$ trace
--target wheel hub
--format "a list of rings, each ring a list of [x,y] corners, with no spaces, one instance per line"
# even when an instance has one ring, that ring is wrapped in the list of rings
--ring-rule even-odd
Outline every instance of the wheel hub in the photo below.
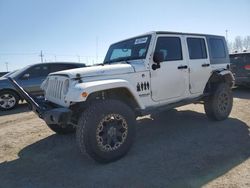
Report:
[[[219,106],[220,111],[222,112],[226,112],[228,108],[229,104],[229,99],[228,95],[224,92],[220,94],[218,98],[219,100],[218,104]]]
[[[127,137],[128,130],[128,126],[125,120],[121,115],[117,114],[109,114],[102,119],[97,127],[96,136],[97,141],[98,145],[101,150],[106,152],[113,151],[119,148],[125,141]]]
[[[5,109],[7,109],[11,108],[15,105],[16,101],[15,97],[13,95],[9,94],[4,94],[0,96],[0,106]]]

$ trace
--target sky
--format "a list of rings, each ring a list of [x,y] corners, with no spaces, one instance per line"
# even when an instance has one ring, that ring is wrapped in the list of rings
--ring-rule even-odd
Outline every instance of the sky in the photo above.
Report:
[[[228,40],[233,41],[236,36],[245,36],[250,35],[250,0],[171,0],[102,0],[16,0],[0,0],[0,72],[8,70],[10,71],[15,70],[27,65],[41,62],[39,55],[42,49],[44,55],[43,60],[47,62],[50,61],[71,61],[91,64],[102,61],[110,44],[131,37],[151,31],[170,31],[202,33],[222,35],[226,36],[226,30],[228,30]]]

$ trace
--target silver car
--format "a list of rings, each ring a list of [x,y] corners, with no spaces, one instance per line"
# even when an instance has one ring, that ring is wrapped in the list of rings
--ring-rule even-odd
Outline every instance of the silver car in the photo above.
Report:
[[[48,74],[54,72],[70,69],[85,67],[86,65],[82,63],[78,63],[58,62],[54,62],[52,63],[43,63],[31,65],[25,67],[19,70],[10,73],[1,77],[0,80],[0,110],[8,110],[12,109],[16,107],[20,100],[24,100],[22,98],[15,89],[10,83],[7,78],[7,77],[11,77],[17,81],[25,90],[34,96],[40,96],[44,94],[40,88],[41,84]]]

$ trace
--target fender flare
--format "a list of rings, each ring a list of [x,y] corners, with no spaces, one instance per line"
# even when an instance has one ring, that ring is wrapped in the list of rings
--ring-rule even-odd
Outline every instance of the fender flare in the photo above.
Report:
[[[140,100],[139,96],[135,90],[129,82],[125,80],[121,79],[108,79],[110,80],[91,81],[87,82],[79,83],[76,84],[73,89],[70,89],[68,95],[67,100],[73,101],[77,102],[86,101],[89,96],[94,93],[112,89],[116,89],[123,88],[127,89],[133,97],[135,101],[138,105],[140,109],[145,109],[145,107],[141,100]],[[87,97],[84,97],[80,95],[84,92],[88,93],[87,94]]]

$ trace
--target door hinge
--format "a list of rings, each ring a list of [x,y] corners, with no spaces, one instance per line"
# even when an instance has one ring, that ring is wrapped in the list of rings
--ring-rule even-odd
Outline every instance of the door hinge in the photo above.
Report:
[[[191,90],[191,84],[189,84],[189,90]]]

